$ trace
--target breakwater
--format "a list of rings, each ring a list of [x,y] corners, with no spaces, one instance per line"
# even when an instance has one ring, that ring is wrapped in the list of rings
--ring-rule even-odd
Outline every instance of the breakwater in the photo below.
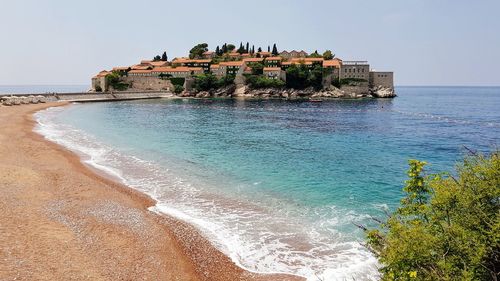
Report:
[[[133,100],[138,99],[150,99],[171,97],[175,96],[170,92],[161,92],[157,91],[151,92],[143,92],[115,92],[93,93],[88,92],[74,93],[49,93],[26,95],[0,95],[0,104],[7,105],[15,105],[35,103],[46,102],[68,101],[73,102],[88,102],[111,101]]]

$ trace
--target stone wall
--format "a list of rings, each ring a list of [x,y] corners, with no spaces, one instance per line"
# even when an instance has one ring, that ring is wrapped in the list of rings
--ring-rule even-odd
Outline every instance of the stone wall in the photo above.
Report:
[[[372,88],[380,87],[389,88],[394,88],[393,76],[393,72],[387,72],[371,71],[370,74],[370,78],[369,80],[371,89]]]
[[[173,91],[174,88],[172,84],[169,80],[166,80],[155,77],[148,77],[130,76],[126,76],[122,78],[123,82],[127,83],[131,85],[131,90],[134,91]]]
[[[340,79],[350,78],[354,78],[363,79],[367,81],[369,80],[369,64],[345,64],[341,66],[340,75]]]
[[[355,85],[343,85],[340,89],[346,93],[348,95],[369,95],[370,93],[369,89],[368,82],[361,82],[363,83],[358,83]]]

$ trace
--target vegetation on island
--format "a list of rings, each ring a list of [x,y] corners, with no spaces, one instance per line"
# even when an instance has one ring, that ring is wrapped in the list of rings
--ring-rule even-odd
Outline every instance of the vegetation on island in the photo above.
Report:
[[[128,89],[130,85],[127,83],[121,81],[120,78],[122,75],[117,71],[113,71],[113,72],[109,74],[106,76],[107,84],[113,88],[114,89],[119,91],[123,91]]]
[[[365,229],[367,234],[367,246],[378,258],[382,265],[380,270],[383,280],[499,280],[500,276],[500,152],[497,151],[488,156],[471,152],[457,168],[457,176],[447,173],[426,175],[424,169],[426,163],[415,160],[409,160],[408,179],[404,188],[405,196],[401,201],[399,208],[384,221],[374,219],[381,224],[377,229]]]
[[[206,73],[208,74],[201,74],[194,76],[194,83],[193,87],[198,91],[204,91],[215,90],[229,85],[233,83],[235,77],[232,75],[228,75],[221,77],[223,78],[218,78],[214,75],[210,73]]]

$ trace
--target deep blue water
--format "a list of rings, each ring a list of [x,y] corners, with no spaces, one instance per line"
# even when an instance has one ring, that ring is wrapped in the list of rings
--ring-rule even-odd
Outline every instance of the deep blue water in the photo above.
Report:
[[[251,270],[289,272],[307,276],[323,276],[327,281],[353,277],[359,280],[376,278],[376,260],[357,242],[362,240],[362,234],[352,223],[370,224],[369,216],[381,216],[381,210],[398,206],[409,158],[429,161],[428,172],[452,171],[465,152],[464,146],[474,150],[489,152],[500,144],[500,87],[399,87],[397,99],[332,100],[320,103],[276,101],[202,100],[160,100],[83,104],[76,104],[64,109],[55,109],[39,115],[43,125],[41,131],[50,138],[78,151],[88,158],[90,163],[107,168],[127,183],[152,195],[159,201],[157,210],[185,219],[196,225],[236,262]]]

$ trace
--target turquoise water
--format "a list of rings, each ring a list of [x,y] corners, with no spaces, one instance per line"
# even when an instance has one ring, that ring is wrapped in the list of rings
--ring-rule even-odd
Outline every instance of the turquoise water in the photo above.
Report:
[[[258,272],[288,272],[308,277],[313,281],[317,275],[327,280],[375,280],[377,263],[373,256],[360,245],[363,235],[352,223],[371,224],[370,216],[382,217],[383,210],[394,208],[399,202],[408,159],[420,159],[430,163],[429,171],[451,171],[464,152],[464,145],[473,150],[489,151],[500,144],[500,88],[476,87],[398,87],[399,98],[391,100],[337,100],[318,103],[278,101],[190,100],[160,100],[83,104],[75,104],[63,109],[52,109],[38,114],[40,132],[49,138],[79,152],[87,163],[108,171],[128,184],[149,194],[159,201],[154,211],[167,213],[197,225],[209,239],[241,266]]]

